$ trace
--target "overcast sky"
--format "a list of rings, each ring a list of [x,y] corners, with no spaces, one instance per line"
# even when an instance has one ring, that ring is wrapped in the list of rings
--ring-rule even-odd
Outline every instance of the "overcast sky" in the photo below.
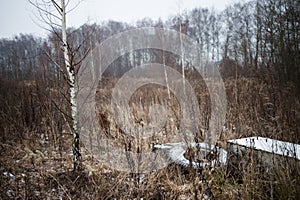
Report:
[[[78,27],[87,22],[92,23],[94,22],[99,23],[109,19],[126,22],[134,22],[139,19],[147,17],[157,20],[160,16],[164,21],[171,15],[178,13],[178,12],[186,9],[190,10],[196,7],[206,7],[211,8],[213,7],[217,10],[221,10],[234,1],[235,0],[83,0],[78,7],[69,14],[68,19],[68,26]],[[12,37],[20,33],[32,33],[37,36],[45,36],[46,31],[44,30],[36,24],[36,17],[32,12],[36,9],[31,5],[29,4],[27,0],[0,0],[1,4],[0,11],[0,38],[6,37]],[[78,0],[70,0],[74,2]]]

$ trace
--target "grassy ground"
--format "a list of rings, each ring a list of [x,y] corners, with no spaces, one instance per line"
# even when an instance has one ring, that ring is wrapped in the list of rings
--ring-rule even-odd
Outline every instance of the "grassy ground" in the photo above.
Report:
[[[249,158],[249,164],[237,175],[232,174],[230,169],[226,166],[219,168],[198,170],[186,168],[171,164],[167,167],[148,174],[128,174],[110,169],[100,163],[83,148],[83,160],[84,170],[80,172],[72,172],[72,155],[70,146],[72,138],[68,124],[70,120],[61,113],[68,112],[66,101],[62,97],[61,93],[67,94],[63,85],[53,82],[45,83],[41,81],[11,82],[2,80],[0,85],[1,99],[0,128],[1,133],[0,156],[0,199],[141,199],[201,199],[205,196],[212,196],[216,199],[296,199],[300,194],[300,163],[291,159],[283,159],[280,165],[268,171]],[[294,91],[293,85],[287,83],[279,86],[273,79],[243,78],[225,80],[228,105],[227,106],[226,131],[222,134],[218,144],[226,149],[226,139],[239,138],[249,136],[264,136],[300,144],[299,126],[300,114],[300,104],[298,96]],[[166,142],[177,129],[179,121],[178,114],[180,107],[174,96],[168,101],[164,101],[168,95],[166,88],[152,85],[141,88],[131,97],[132,115],[137,123],[148,125],[152,119],[149,118],[149,106],[157,103],[164,104],[168,116],[159,136],[153,135],[143,143],[130,141],[124,134],[113,119],[110,104],[111,90],[117,81],[108,79],[100,85],[97,97],[97,108],[99,112],[99,122],[103,125],[105,134],[115,139],[116,143],[122,149],[128,142],[132,142],[132,152],[142,147],[144,151],[151,151],[149,143],[158,142]],[[191,78],[191,82],[197,95],[201,112],[199,129],[195,136],[200,142],[202,138],[200,128],[206,130],[210,113],[210,102],[205,85],[196,78]]]

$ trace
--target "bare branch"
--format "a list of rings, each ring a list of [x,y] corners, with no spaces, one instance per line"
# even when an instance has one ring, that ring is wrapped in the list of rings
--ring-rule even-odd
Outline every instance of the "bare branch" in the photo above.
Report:
[[[88,48],[85,52],[81,59],[79,60],[74,64],[77,66],[79,66],[82,62],[88,55],[88,53],[89,53],[91,48]],[[77,70],[78,71],[80,67],[78,67]]]
[[[75,6],[70,9],[71,10],[66,11],[66,13],[68,13],[72,11],[78,7],[78,6],[81,2],[82,1],[78,1]],[[69,0],[66,5],[67,6],[69,4],[70,0]]]
[[[67,84],[71,84],[69,82],[69,79],[67,75],[64,71],[62,67],[53,59],[49,53],[45,51],[45,53],[47,56],[56,67],[63,75],[64,79],[69,83]]]
[[[51,0],[52,3],[56,9],[60,14],[61,16],[62,14],[62,8],[55,2],[57,1]]]
[[[66,116],[72,120],[73,120],[73,118],[63,110],[61,109],[59,105],[57,105],[57,104],[52,98],[51,101],[58,110],[65,116]]]
[[[46,10],[47,4],[49,8],[49,5],[46,3],[44,3],[44,5],[40,3],[36,2],[38,1],[34,2],[32,0],[28,0],[28,2],[36,8],[40,14],[41,15],[43,13],[47,15],[51,16],[58,20],[60,20],[62,19],[58,16],[54,14],[50,11]]]

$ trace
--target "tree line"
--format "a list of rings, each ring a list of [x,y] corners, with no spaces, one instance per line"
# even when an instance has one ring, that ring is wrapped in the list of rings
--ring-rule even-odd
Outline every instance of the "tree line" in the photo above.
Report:
[[[230,5],[220,12],[213,9],[201,8],[201,7],[175,15],[165,21],[146,18],[138,21],[134,24],[114,21],[109,21],[98,24],[84,24],[79,29],[68,28],[70,44],[81,47],[77,53],[83,55],[86,49],[93,49],[95,45],[103,41],[112,35],[132,28],[149,27],[162,27],[179,31],[193,38],[198,44],[201,57],[212,61],[220,65],[223,77],[227,77],[239,75],[255,75],[258,69],[269,69],[270,73],[274,73],[280,82],[294,82],[299,89],[300,67],[300,3],[295,0],[258,0],[245,3],[237,3]],[[57,63],[63,63],[60,39],[55,33],[50,33],[47,38],[38,38],[31,35],[21,34],[11,39],[0,39],[0,46],[1,58],[0,62],[2,78],[19,80],[35,77],[45,79],[49,76],[61,78],[60,72],[47,57],[51,56]],[[140,50],[124,57],[126,59],[119,59],[114,65],[123,67],[112,67],[108,73],[116,75],[120,74],[142,62],[158,61],[161,57],[159,51]]]

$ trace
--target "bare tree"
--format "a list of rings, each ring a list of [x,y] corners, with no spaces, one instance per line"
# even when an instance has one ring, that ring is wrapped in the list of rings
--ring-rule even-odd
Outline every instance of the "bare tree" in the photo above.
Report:
[[[82,158],[80,148],[78,123],[77,120],[77,113],[76,90],[76,73],[81,62],[84,58],[88,51],[83,55],[81,59],[77,60],[76,56],[81,46],[73,47],[69,41],[68,43],[67,27],[66,14],[78,6],[78,3],[71,8],[67,10],[67,8],[70,4],[71,1],[69,0],[66,3],[65,0],[53,0],[49,1],[45,0],[37,1],[29,0],[30,3],[36,8],[38,12],[38,16],[42,23],[47,25],[46,29],[55,34],[59,39],[62,46],[61,50],[63,54],[64,66],[55,60],[50,54],[46,52],[49,58],[54,64],[62,73],[69,86],[69,101],[71,109],[71,130],[73,137],[73,141],[72,146],[74,166],[74,170],[78,170],[82,168],[81,162]]]

